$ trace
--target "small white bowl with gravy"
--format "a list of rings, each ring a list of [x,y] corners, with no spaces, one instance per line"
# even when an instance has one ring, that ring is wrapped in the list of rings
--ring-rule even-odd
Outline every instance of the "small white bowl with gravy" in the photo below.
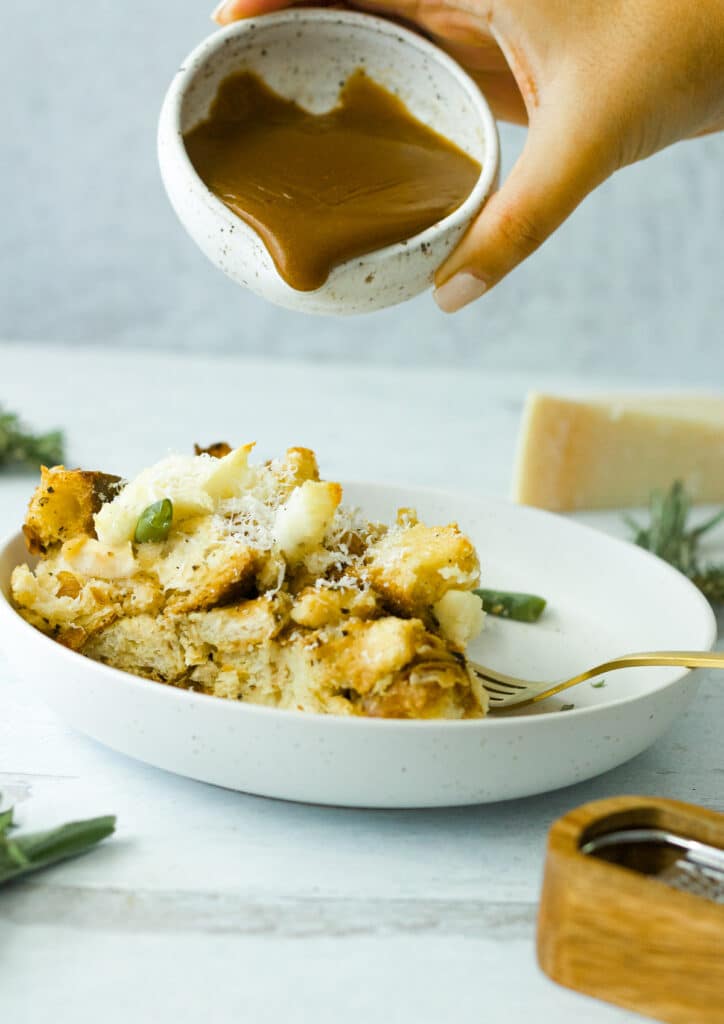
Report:
[[[449,254],[498,183],[499,145],[494,117],[477,86],[455,61],[425,39],[387,20],[347,11],[299,8],[238,22],[210,36],[189,55],[174,77],[164,101],[159,123],[158,150],[163,183],[180,221],[208,258],[231,278],[276,305],[314,314],[359,314],[400,303],[431,287],[434,272]],[[207,120],[221,85],[240,72],[249,72],[278,96],[317,116],[337,107],[343,87],[360,68],[369,79],[403,103],[409,115],[481,165],[469,192],[454,210],[410,236],[333,264],[322,285],[304,290],[291,286],[289,274],[273,259],[261,235],[208,187],[191,161],[185,138]]]

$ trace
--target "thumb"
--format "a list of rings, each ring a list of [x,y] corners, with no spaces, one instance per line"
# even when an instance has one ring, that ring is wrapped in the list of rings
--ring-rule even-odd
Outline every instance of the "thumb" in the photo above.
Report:
[[[577,132],[576,119],[567,120],[557,113],[555,121],[550,124],[538,119],[531,124],[524,149],[501,189],[490,198],[457,247],[436,272],[434,297],[443,312],[453,313],[483,295],[540,246],[574,210],[587,194],[608,176],[607,161],[601,159],[602,146],[584,142],[587,132]]]

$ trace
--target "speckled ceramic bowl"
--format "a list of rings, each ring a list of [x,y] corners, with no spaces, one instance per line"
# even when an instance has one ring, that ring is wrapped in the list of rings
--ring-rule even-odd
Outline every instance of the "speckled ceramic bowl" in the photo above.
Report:
[[[474,82],[454,61],[429,42],[389,21],[348,11],[305,8],[280,12],[235,24],[210,36],[187,57],[170,85],[161,113],[158,140],[160,166],[165,188],[182,223],[206,255],[231,278],[274,303],[302,311],[321,314],[350,314],[370,311],[405,301],[430,286],[435,268],[445,259],[495,186],[500,162],[497,131],[490,109]],[[322,287],[312,292],[296,291],[283,281],[260,237],[213,195],[196,173],[186,153],[182,135],[205,117],[221,81],[230,73],[244,69],[255,71],[276,91],[317,113],[330,109],[337,101],[340,83],[361,66],[372,78],[400,97],[415,117],[450,139],[482,164],[481,174],[471,194],[455,212],[414,237],[337,266]]]

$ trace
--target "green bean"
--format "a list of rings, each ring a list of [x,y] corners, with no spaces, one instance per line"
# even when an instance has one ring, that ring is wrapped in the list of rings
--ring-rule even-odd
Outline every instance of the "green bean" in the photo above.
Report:
[[[134,537],[135,543],[156,542],[164,541],[168,536],[171,526],[173,514],[173,506],[170,499],[166,498],[148,505],[142,512],[137,522]]]
[[[538,620],[546,606],[546,600],[538,596],[530,594],[483,589],[477,589],[473,591],[482,599],[484,610],[493,615],[518,621],[532,623]]]

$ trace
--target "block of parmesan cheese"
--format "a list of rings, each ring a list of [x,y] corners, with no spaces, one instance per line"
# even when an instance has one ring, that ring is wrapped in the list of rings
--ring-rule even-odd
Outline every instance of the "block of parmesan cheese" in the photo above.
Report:
[[[609,395],[575,399],[534,392],[528,396],[521,425],[512,496],[521,503],[558,511],[640,505],[646,504],[652,489],[667,489],[674,480],[681,479],[695,502],[724,502],[724,395],[707,394]]]

